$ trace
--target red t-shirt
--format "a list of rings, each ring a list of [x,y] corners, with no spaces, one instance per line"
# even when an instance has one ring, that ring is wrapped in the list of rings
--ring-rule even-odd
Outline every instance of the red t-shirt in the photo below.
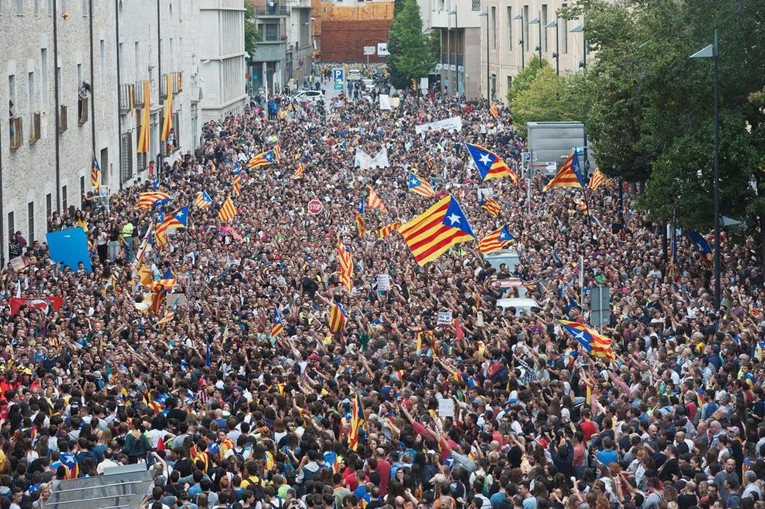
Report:
[[[583,433],[585,441],[589,441],[592,436],[598,432],[597,425],[592,421],[585,421],[581,423],[582,434]]]

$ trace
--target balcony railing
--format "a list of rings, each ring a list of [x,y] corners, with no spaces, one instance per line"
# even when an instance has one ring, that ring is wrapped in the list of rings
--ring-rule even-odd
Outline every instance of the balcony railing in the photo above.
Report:
[[[129,113],[135,106],[135,94],[134,96],[135,86],[132,84],[124,84],[120,86],[120,112],[124,114]]]
[[[183,72],[176,72],[174,78],[173,85],[175,94],[179,93],[183,91]]]
[[[139,81],[134,84],[134,107],[140,108],[144,107],[145,100],[144,93],[143,82]]]
[[[23,125],[22,118],[18,116],[10,117],[10,147],[12,150],[16,150],[20,148],[23,144]]]
[[[259,16],[289,16],[289,11],[287,7],[282,5],[277,5],[271,6],[267,6],[259,8],[256,8],[256,14]]]

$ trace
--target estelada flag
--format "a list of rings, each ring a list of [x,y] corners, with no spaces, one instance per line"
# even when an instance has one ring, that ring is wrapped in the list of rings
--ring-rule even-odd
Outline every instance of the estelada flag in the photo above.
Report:
[[[575,151],[571,153],[571,154],[558,172],[548,184],[544,188],[545,191],[556,187],[565,188],[584,188],[583,176],[578,157]]]
[[[422,266],[435,259],[456,244],[473,240],[475,236],[462,210],[457,202],[451,195],[447,195],[423,213],[400,227],[398,231],[403,237],[418,264]]]
[[[471,144],[466,144],[469,152],[476,166],[483,181],[508,176],[516,185],[518,181],[518,175],[510,169],[510,168],[498,155],[483,147]]]

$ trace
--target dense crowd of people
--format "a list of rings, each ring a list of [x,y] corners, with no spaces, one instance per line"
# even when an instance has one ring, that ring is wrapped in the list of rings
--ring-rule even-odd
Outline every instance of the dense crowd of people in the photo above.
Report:
[[[298,106],[271,122],[261,112],[205,124],[200,148],[161,168],[157,189],[173,197],[164,215],[189,204],[189,227],[169,232],[167,246],[153,245],[143,261],[156,282],[171,269],[175,280],[161,311],[151,312],[152,285],[137,276],[134,257],[158,210],[134,208],[139,194],[153,189],[153,178],[111,196],[107,207],[87,197],[81,209],[52,215],[48,229],[82,227],[89,237],[93,271],[68,269],[50,261],[45,242],[14,239],[24,263],[11,263],[3,270],[0,387],[0,508],[41,508],[69,479],[97,476],[112,466],[141,463],[151,470],[155,480],[141,507],[153,508],[720,509],[763,509],[765,418],[761,262],[753,239],[723,244],[723,307],[714,309],[711,271],[692,243],[679,237],[676,261],[671,266],[662,247],[661,227],[635,208],[628,188],[619,200],[615,185],[594,190],[544,190],[542,174],[516,185],[508,178],[482,182],[466,151],[465,142],[487,146],[515,168],[525,145],[504,110],[494,119],[487,105],[408,93],[392,111],[334,97],[323,116]],[[511,270],[488,265],[474,243],[459,244],[431,263],[418,267],[399,233],[380,239],[380,227],[415,217],[448,193],[457,199],[478,238],[505,223],[522,262]],[[595,286],[610,289],[611,313],[603,334],[613,339],[614,360],[591,356],[560,327],[561,318],[587,324],[591,314],[588,295]],[[497,300],[521,290],[501,283],[517,276],[540,305],[528,312],[496,307]],[[340,284],[337,235],[353,256],[353,291]],[[23,307],[13,314],[7,302],[15,296],[64,299],[60,308]],[[238,215],[222,224],[217,210],[232,193],[234,171],[241,171],[241,195],[232,196]],[[460,115],[462,130],[415,133],[415,125]],[[355,215],[371,185],[388,212],[366,208],[362,236]],[[430,183],[439,195],[428,199],[406,189],[409,171]],[[341,332],[330,333],[327,314],[333,302],[342,303],[348,320]],[[389,166],[354,167],[357,149],[373,156],[387,149]],[[278,145],[281,157],[272,164],[248,170],[247,160]],[[479,205],[478,189],[489,189],[503,210],[496,218]],[[573,199],[586,192],[590,215],[583,215]],[[214,205],[200,210],[195,201],[205,191]],[[316,216],[306,210],[312,198],[324,204]],[[451,310],[453,321],[439,325],[438,312]],[[389,275],[390,289],[376,286],[379,274]],[[280,317],[284,332],[272,336],[275,315]],[[357,440],[348,441],[353,422],[360,423]]]

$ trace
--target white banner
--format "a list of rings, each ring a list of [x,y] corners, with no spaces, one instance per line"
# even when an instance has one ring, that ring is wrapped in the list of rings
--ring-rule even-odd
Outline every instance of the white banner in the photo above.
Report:
[[[388,159],[387,148],[383,148],[374,158],[359,148],[356,152],[354,162],[354,167],[359,167],[363,169],[368,169],[378,167],[388,167],[389,163]]]
[[[390,97],[391,96],[387,95],[381,94],[379,97],[379,106],[381,110],[391,110],[392,108]]]
[[[461,131],[463,125],[461,117],[457,116],[438,121],[415,126],[415,130],[416,134],[421,134],[422,132],[441,129],[451,131]]]

